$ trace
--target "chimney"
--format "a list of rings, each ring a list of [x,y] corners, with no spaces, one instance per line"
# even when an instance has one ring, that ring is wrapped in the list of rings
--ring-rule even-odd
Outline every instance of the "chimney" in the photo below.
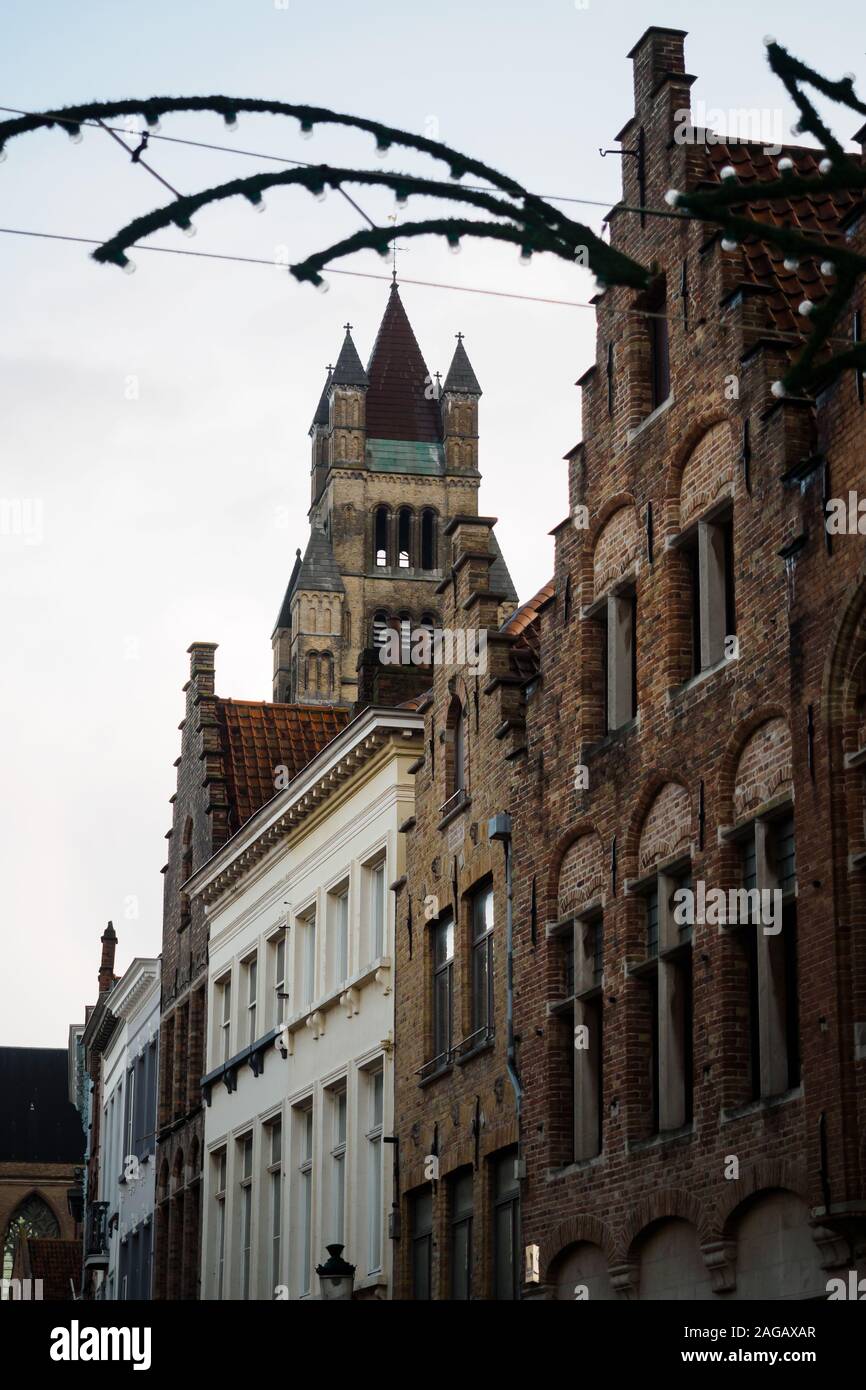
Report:
[[[219,644],[208,642],[195,642],[187,649],[190,656],[190,681],[195,685],[199,695],[213,695],[215,690],[215,667],[214,654]]]
[[[114,967],[117,938],[111,921],[108,922],[106,930],[101,938],[102,948],[101,964],[98,975],[99,991],[100,995],[104,993],[111,987],[115,980]]]
[[[634,81],[635,113],[641,113],[667,77],[674,75],[685,75],[684,42],[687,31],[652,26],[647,29],[627,55],[633,60]]]

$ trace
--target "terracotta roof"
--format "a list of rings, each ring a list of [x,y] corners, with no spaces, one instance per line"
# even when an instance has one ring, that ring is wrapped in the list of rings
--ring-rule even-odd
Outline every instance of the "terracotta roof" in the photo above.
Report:
[[[39,1279],[43,1281],[42,1296],[45,1301],[67,1301],[72,1299],[74,1290],[78,1291],[81,1281],[82,1257],[82,1244],[81,1240],[26,1237],[21,1242],[20,1263],[19,1267],[23,1266],[23,1278]]]
[[[369,386],[366,399],[366,430],[368,439],[386,439],[413,442],[435,443],[441,441],[441,423],[438,403],[429,391],[431,378],[405,311],[395,282],[391,288],[388,302],[367,367]]]
[[[350,710],[333,706],[308,706],[263,702],[240,701],[217,698],[216,705],[227,771],[231,832],[235,831],[275,794],[275,768],[285,765],[290,781],[348,724]]]
[[[540,645],[539,616],[541,607],[555,595],[555,582],[552,578],[529,600],[517,609],[502,626],[502,631],[517,638],[511,649],[511,661],[517,673],[525,680],[529,680],[538,673],[540,666]]]
[[[782,149],[778,155],[766,155],[760,145],[733,142],[707,145],[708,179],[713,182],[719,182],[721,168],[731,164],[748,195],[742,211],[753,219],[777,226],[786,226],[825,239],[829,247],[843,238],[839,224],[854,208],[859,199],[845,189],[821,194],[769,200],[760,197],[760,184],[779,178],[778,160],[787,157],[793,160],[795,174],[804,177],[818,177],[822,151],[793,146]],[[767,300],[774,330],[806,336],[809,322],[798,313],[798,306],[805,299],[821,299],[826,295],[828,282],[819,272],[820,258],[802,257],[797,270],[787,270],[784,265],[785,253],[757,240],[750,240],[742,244],[745,281],[775,291]]]

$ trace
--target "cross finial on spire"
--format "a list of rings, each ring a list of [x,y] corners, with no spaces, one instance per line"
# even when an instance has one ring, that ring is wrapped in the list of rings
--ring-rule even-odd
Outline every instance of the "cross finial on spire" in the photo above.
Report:
[[[345,331],[350,332],[353,326],[349,321],[343,325]]]
[[[455,336],[456,337],[458,341],[463,341],[462,340],[464,336],[462,332],[458,332]]]

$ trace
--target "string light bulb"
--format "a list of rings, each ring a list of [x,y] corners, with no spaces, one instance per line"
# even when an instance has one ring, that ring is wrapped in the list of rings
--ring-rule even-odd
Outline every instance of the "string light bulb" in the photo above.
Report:
[[[799,258],[789,255],[784,258],[783,263],[784,268],[789,271],[795,271],[799,269],[800,263]]]
[[[381,159],[386,159],[391,147],[391,142],[384,140],[381,137],[377,139],[375,150],[376,156]]]
[[[530,265],[532,260],[532,249],[526,246],[520,248],[519,261],[519,266],[526,267]]]
[[[460,254],[461,251],[460,238],[449,234],[448,239],[448,243],[450,252],[455,255]]]
[[[786,394],[785,386],[781,380],[777,380],[772,383],[771,390],[771,394],[778,399],[783,398]]]
[[[152,117],[147,115],[144,116],[150,133],[158,133],[162,128],[159,116]]]
[[[68,131],[69,138],[72,143],[77,145],[82,143],[84,138],[83,133],[80,126],[70,126]]]
[[[809,317],[814,312],[815,306],[814,302],[808,299],[801,302],[798,307],[799,314],[804,317]]]
[[[7,152],[4,146],[0,146],[0,163],[6,162],[7,156]]]
[[[121,265],[122,272],[128,275],[134,274],[137,269],[136,263],[130,259],[125,257]]]
[[[308,140],[312,138],[313,134],[313,123],[307,120],[301,121],[299,133],[302,139]]]
[[[824,175],[829,174],[832,170],[832,159],[825,157],[819,161],[819,172]]]
[[[313,195],[316,200],[323,203],[327,197],[327,186],[323,184],[313,189]]]
[[[197,229],[191,220],[187,220],[186,222],[177,224],[182,232],[186,237],[191,238],[197,234]]]
[[[828,277],[833,277],[835,274],[835,268],[834,263],[828,260],[823,260],[820,265],[820,271],[823,276]]]
[[[328,281],[323,278],[320,278],[315,285],[317,291],[322,294],[328,293],[330,289],[330,285]]]
[[[793,160],[789,157],[783,157],[778,162],[777,169],[778,167],[779,172],[788,172],[794,169]],[[799,129],[793,131],[793,133],[799,133]]]
[[[738,246],[738,242],[730,237],[723,237],[721,241],[721,249],[727,252],[731,252],[736,250]]]
[[[728,181],[726,180],[736,179],[737,175],[736,170],[732,165],[725,165],[720,171],[720,179]]]
[[[667,190],[664,196],[664,200],[670,207],[676,207],[679,203],[681,196],[680,192],[677,190],[672,188]]]
[[[237,133],[239,129],[239,122],[236,114],[232,112],[225,114],[225,124],[226,132],[233,135]]]

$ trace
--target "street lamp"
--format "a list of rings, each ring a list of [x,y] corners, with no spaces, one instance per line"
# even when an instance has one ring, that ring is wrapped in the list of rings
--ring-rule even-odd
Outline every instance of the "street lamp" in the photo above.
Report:
[[[355,1267],[342,1258],[343,1244],[333,1244],[326,1246],[329,1258],[325,1264],[316,1267],[316,1273],[320,1280],[322,1299],[327,1300],[351,1300],[355,1271]]]

